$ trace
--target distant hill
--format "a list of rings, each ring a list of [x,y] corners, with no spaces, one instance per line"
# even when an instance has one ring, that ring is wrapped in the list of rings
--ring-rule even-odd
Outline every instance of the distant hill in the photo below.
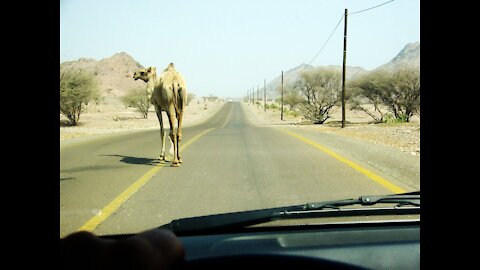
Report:
[[[60,67],[65,68],[74,68],[81,69],[95,76],[99,82],[101,94],[105,97],[107,101],[117,100],[119,97],[123,96],[131,90],[137,87],[145,87],[145,83],[139,80],[135,81],[133,78],[133,72],[144,67],[124,51],[120,53],[117,53],[110,57],[98,61],[94,59],[84,58],[74,61],[61,62]]]
[[[416,42],[412,43],[408,43],[392,60],[385,64],[375,69],[393,70],[403,65],[408,65],[416,67],[420,67],[420,42]]]
[[[418,67],[420,66],[420,42],[415,42],[413,43],[409,43],[390,61],[380,66],[375,69],[393,70],[403,65],[410,65]],[[304,63],[285,72],[284,73],[284,87],[287,87],[295,82],[303,71],[321,67],[320,65],[316,67]],[[280,89],[281,81],[281,75],[280,75],[272,80],[266,85],[267,91],[267,97],[275,99],[281,95],[277,89]],[[355,67],[347,66],[346,71],[346,81],[353,79],[360,75],[370,72],[361,67]],[[342,66],[338,65],[330,65],[322,67],[328,67],[336,69],[340,71],[342,70]]]
[[[287,87],[288,85],[292,85],[297,79],[301,73],[307,70],[313,69],[315,67],[304,63],[287,71],[284,71],[284,87]],[[279,88],[280,90],[281,82],[281,75],[280,75],[276,77],[266,85],[267,95],[267,97],[275,98],[279,96],[278,91]]]

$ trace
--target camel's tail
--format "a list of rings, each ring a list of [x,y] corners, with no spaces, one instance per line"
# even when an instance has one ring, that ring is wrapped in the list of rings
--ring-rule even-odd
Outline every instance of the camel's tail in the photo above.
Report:
[[[184,104],[186,101],[183,97],[182,92],[185,91],[180,85],[178,82],[179,81],[174,81],[173,90],[174,94],[173,101],[175,109],[177,114],[184,108]]]
[[[178,76],[179,76],[176,72],[175,67],[173,63],[171,63],[167,66],[166,71],[170,71],[175,73],[174,77],[173,86],[173,101],[176,112],[178,116],[179,111],[184,108],[184,103],[187,100],[183,100],[183,97],[182,92],[185,91],[180,85]]]
[[[177,81],[174,81],[173,90],[173,101],[175,109],[175,110],[178,116],[180,106],[179,101],[179,85]]]

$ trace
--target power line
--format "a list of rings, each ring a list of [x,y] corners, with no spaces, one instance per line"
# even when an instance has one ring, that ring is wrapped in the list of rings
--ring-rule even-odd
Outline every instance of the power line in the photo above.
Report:
[[[344,17],[344,15],[343,13],[339,21],[333,30],[329,37],[318,52],[317,53],[309,63],[310,64],[311,64],[324,48],[334,33],[338,27],[340,23]]]
[[[328,42],[335,32],[345,15],[343,14],[339,21],[333,30],[329,37],[318,52],[315,55],[309,63],[310,64],[312,63],[325,47]],[[349,15],[356,14],[370,10],[376,8],[394,1],[395,0],[391,0],[381,4],[365,9],[350,13],[347,14]]]
[[[362,10],[350,13],[348,14],[351,15],[363,12],[369,10],[379,7],[386,4],[394,1],[395,0],[391,0],[386,2],[385,2],[381,4],[375,6]]]

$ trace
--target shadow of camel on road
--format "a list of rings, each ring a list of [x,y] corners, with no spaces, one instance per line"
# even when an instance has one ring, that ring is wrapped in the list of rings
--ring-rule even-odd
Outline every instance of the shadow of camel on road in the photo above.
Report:
[[[172,162],[170,160],[162,161],[161,161],[155,158],[154,159],[150,158],[136,157],[120,155],[114,154],[116,155],[104,155],[102,156],[121,157],[120,161],[124,163],[130,164],[145,165],[156,166],[159,164],[167,164]]]

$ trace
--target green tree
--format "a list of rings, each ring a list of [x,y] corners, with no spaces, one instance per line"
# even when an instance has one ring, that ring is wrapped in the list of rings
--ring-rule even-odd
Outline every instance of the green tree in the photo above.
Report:
[[[211,102],[217,102],[219,99],[220,98],[212,94],[211,94],[207,97],[202,97],[204,100],[205,101],[207,100]]]
[[[396,118],[402,121],[409,122],[412,116],[419,111],[420,105],[420,72],[419,68],[405,66],[400,68],[394,73],[392,77],[393,91],[393,95],[392,95],[394,102],[392,106],[392,110]]]
[[[329,112],[332,107],[338,103],[341,93],[341,72],[328,68],[318,68],[313,70],[309,70],[302,73],[300,75],[294,86],[295,89],[303,96],[304,100],[300,105],[300,111],[305,118],[312,121],[316,124],[323,124],[330,116]]]
[[[124,106],[135,108],[141,114],[142,118],[147,119],[148,117],[148,111],[149,109],[151,104],[147,94],[146,89],[142,88],[137,88],[130,91],[129,92],[129,93],[122,97],[122,102],[126,105]]]
[[[381,123],[385,121],[384,119],[386,112],[382,110],[382,107],[385,102],[382,96],[383,89],[389,88],[389,75],[386,71],[378,70],[364,75],[353,81],[351,81],[347,84],[348,94],[349,92],[348,99],[352,110],[357,110],[365,112],[368,115],[373,118],[376,123]],[[373,105],[373,112],[371,108]]]
[[[97,80],[96,82],[93,75],[87,73],[81,70],[60,68],[60,113],[67,117],[73,126],[77,125],[84,107],[92,100],[99,99],[100,97]]]
[[[420,79],[419,68],[409,66],[405,66],[392,71],[386,71],[380,70],[369,73],[350,83],[349,87],[352,91],[350,102],[352,105],[352,109],[355,109],[364,111],[378,122],[384,122],[385,113],[380,110],[380,105],[384,106],[393,116],[396,122],[409,122],[411,117],[415,114],[419,112],[420,100]],[[381,117],[375,117],[375,114],[368,110],[367,105],[373,103],[374,109]]]
[[[299,90],[293,87],[289,87],[287,86],[284,92],[284,104],[288,106],[291,110],[295,110],[298,108],[300,108],[303,103],[304,103],[305,99],[302,95]]]

